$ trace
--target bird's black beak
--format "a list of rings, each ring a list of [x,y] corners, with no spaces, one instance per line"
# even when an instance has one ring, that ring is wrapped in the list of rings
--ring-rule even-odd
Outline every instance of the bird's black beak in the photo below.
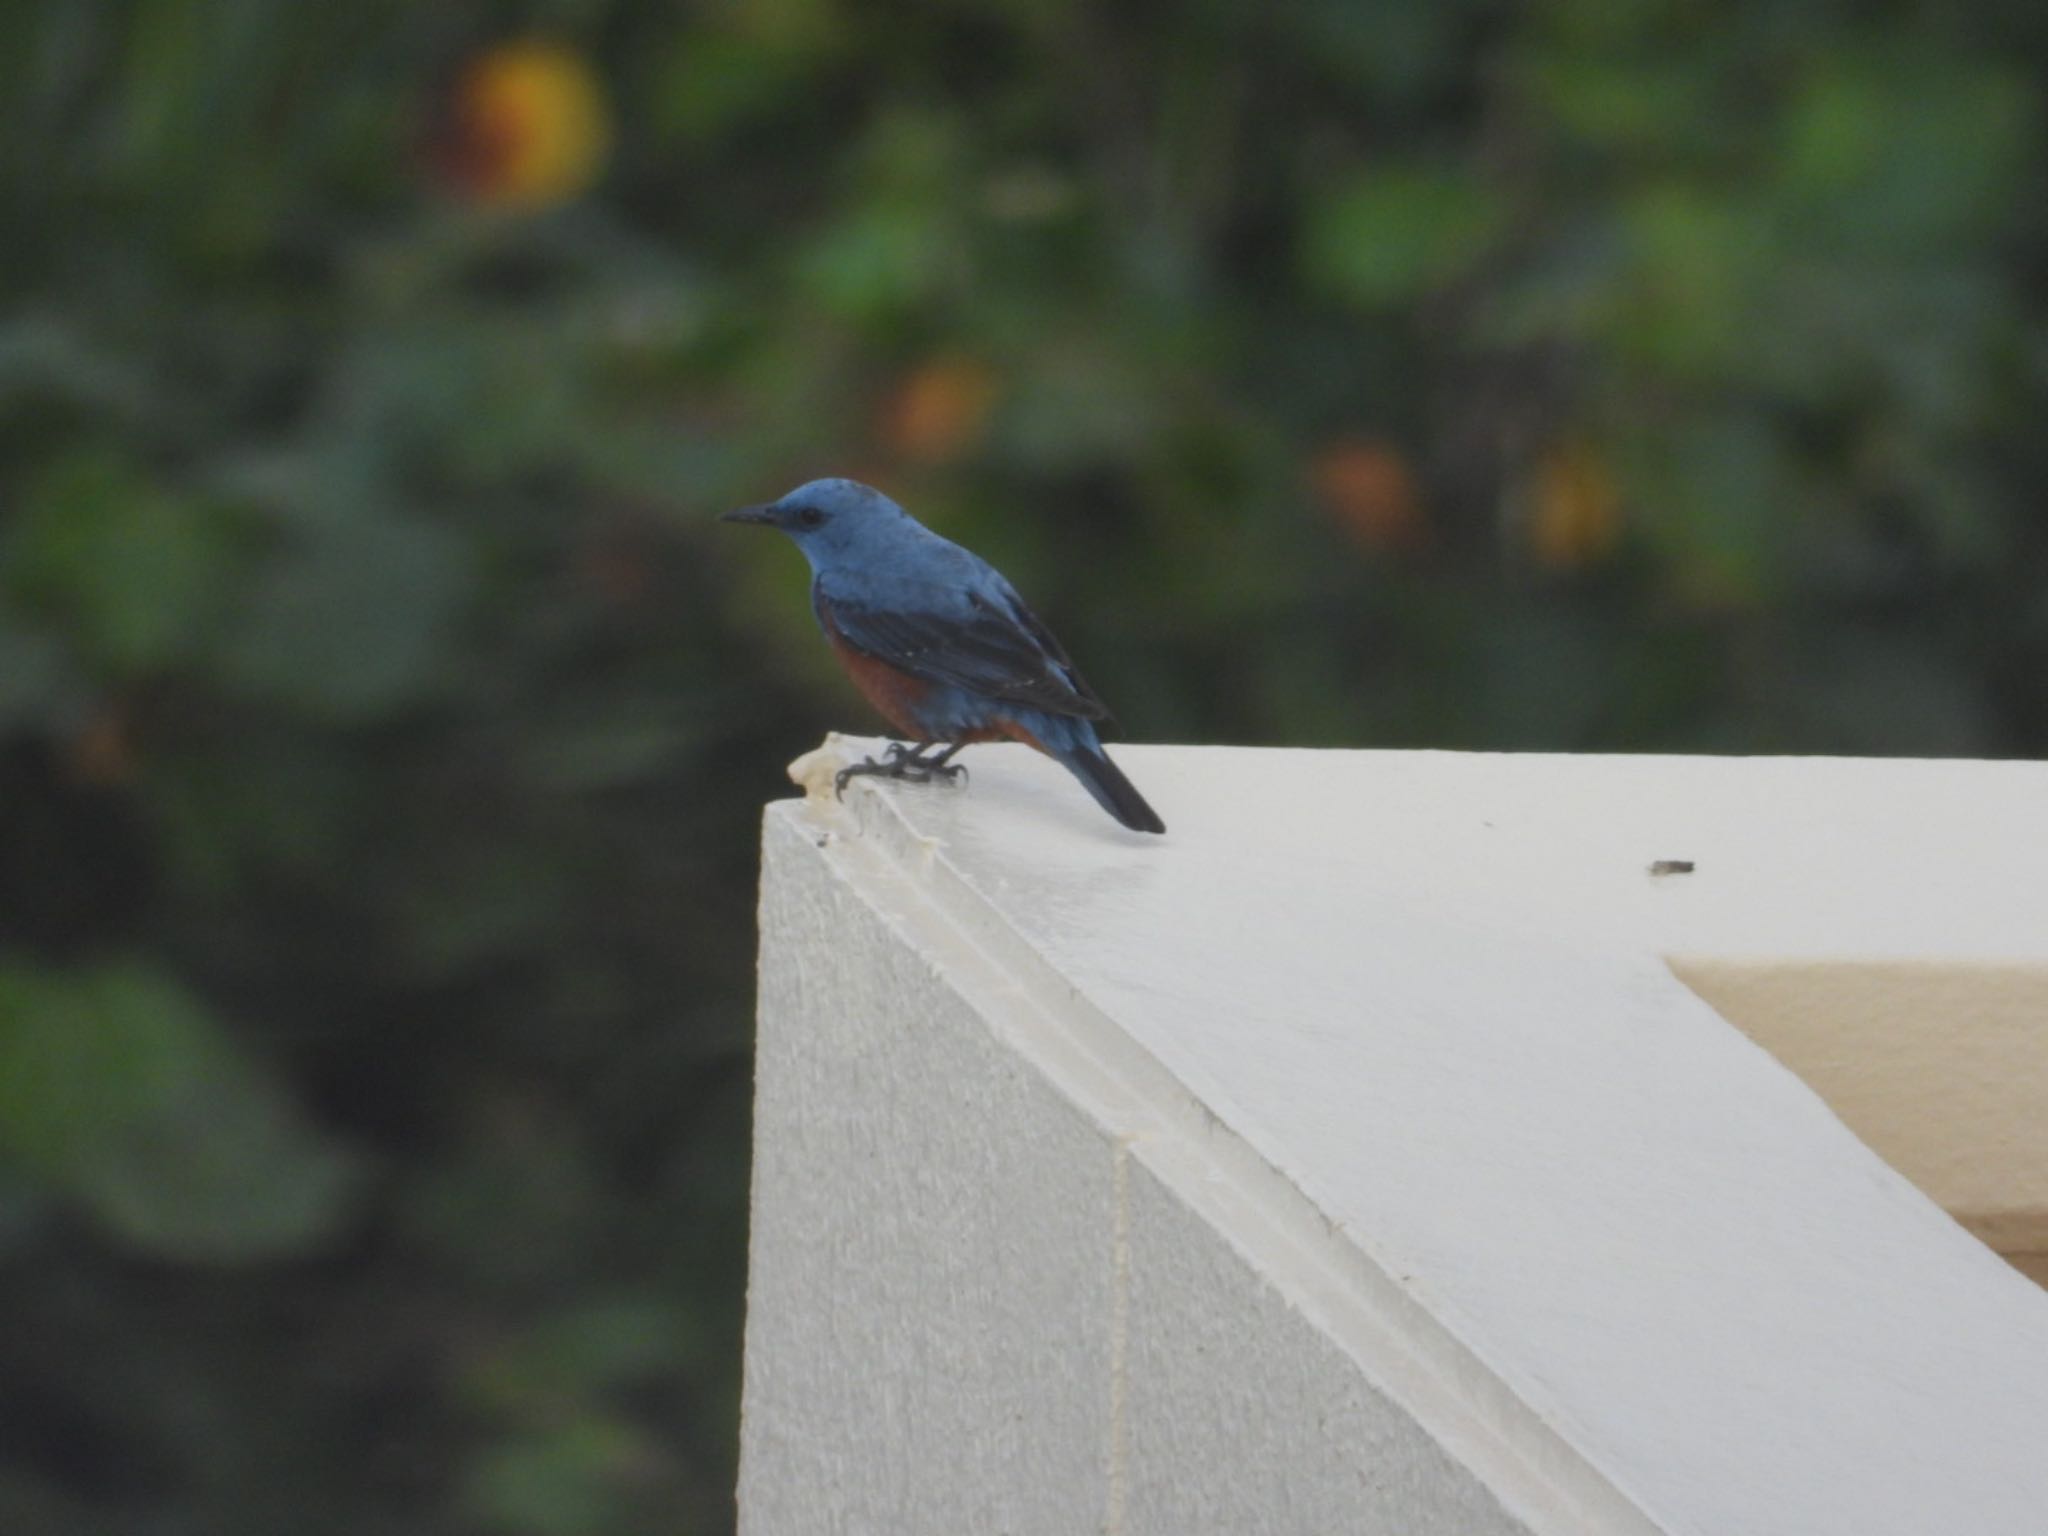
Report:
[[[774,526],[778,520],[777,506],[771,502],[741,507],[721,514],[719,520],[733,523],[756,524]]]

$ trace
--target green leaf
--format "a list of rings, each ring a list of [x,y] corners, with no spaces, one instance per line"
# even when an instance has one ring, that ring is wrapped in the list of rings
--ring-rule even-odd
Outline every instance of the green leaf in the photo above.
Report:
[[[1310,210],[1302,257],[1309,279],[1337,296],[1370,308],[1399,305],[1465,275],[1486,253],[1501,227],[1503,210],[1497,196],[1475,175],[1461,170],[1390,167],[1363,176]]]
[[[200,1002],[170,979],[144,966],[131,964],[64,973],[19,965],[0,967],[0,1149],[78,1204],[111,1233],[152,1254],[192,1261],[238,1262],[303,1252],[331,1233],[346,1210],[356,1171],[348,1155],[318,1137],[258,1067],[241,1053]]]
[[[696,1320],[678,1311],[673,1298],[654,1295],[618,1295],[595,1299],[547,1317],[525,1334],[479,1360],[466,1384],[478,1407],[508,1417],[543,1414],[553,1405],[578,1398],[594,1398],[621,1387],[660,1376],[695,1362],[700,1350]]]
[[[1675,585],[1687,600],[1711,607],[1751,605],[1780,597],[1793,576],[1792,557],[1798,520],[1809,498],[1801,492],[1797,463],[1784,437],[1768,419],[1744,413],[1700,417],[1621,445],[1622,469],[1644,529],[1667,556]]]
[[[1633,196],[1623,206],[1630,261],[1630,305],[1614,340],[1628,352],[1681,376],[1714,379],[1743,376],[1753,367],[1744,356],[1755,330],[1751,321],[1774,267],[1774,229],[1769,218],[1738,195],[1705,190],[1677,181],[1659,181]]]
[[[1785,111],[1776,176],[1783,198],[1808,216],[1816,239],[1865,256],[1957,259],[1956,243],[2009,220],[2025,195],[2023,181],[2037,111],[2025,85],[2008,70],[1988,63],[1968,67],[1918,56],[1875,54],[1832,61],[1805,81]]]
[[[807,42],[793,46],[783,40],[735,33],[679,32],[660,64],[652,93],[654,125],[660,133],[691,144],[709,144],[779,110],[788,110],[792,97],[815,67],[816,47]]]
[[[26,601],[74,625],[81,650],[119,677],[164,667],[184,657],[219,610],[240,558],[239,539],[224,509],[153,485],[114,455],[88,449],[59,458],[38,482],[8,540],[9,585]]]
[[[801,284],[823,307],[849,318],[874,321],[912,306],[935,288],[947,265],[949,243],[947,231],[936,210],[909,203],[863,208],[821,233],[802,254]]]
[[[464,1502],[484,1528],[524,1536],[600,1536],[638,1526],[630,1517],[636,1484],[644,1480],[643,1468],[659,1462],[642,1429],[623,1418],[590,1412],[556,1428],[540,1429],[509,1439],[479,1457],[468,1476]]]

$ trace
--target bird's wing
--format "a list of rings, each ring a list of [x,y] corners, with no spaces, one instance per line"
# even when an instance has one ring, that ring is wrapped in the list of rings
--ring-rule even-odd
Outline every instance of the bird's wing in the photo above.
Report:
[[[846,595],[821,578],[814,586],[813,598],[820,620],[851,646],[915,676],[1005,701],[1092,720],[1108,719],[1108,710],[1080,675],[1052,635],[1006,585],[986,593],[972,588],[948,595],[944,604],[887,606]]]

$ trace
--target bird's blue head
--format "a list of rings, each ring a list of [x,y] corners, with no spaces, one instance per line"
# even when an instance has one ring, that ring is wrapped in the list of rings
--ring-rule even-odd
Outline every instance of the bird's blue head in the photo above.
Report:
[[[905,525],[917,526],[897,503],[869,486],[842,477],[810,481],[773,502],[736,509],[721,515],[724,521],[772,526],[790,536],[817,570],[833,563],[836,559]]]

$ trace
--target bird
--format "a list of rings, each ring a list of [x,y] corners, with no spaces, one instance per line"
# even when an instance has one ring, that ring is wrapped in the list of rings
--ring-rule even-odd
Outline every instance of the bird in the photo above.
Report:
[[[846,767],[837,774],[837,788],[859,774],[917,781],[951,780],[963,770],[949,760],[968,744],[1005,739],[1022,742],[1062,763],[1110,816],[1135,832],[1164,833],[1163,821],[1105,752],[1097,731],[1110,713],[1057,641],[1002,574],[976,554],[928,529],[884,493],[849,478],[825,478],[801,485],[778,500],[723,512],[722,521],[775,528],[791,538],[810,564],[812,611],[840,663],[869,702],[914,745],[892,743],[885,758]]]

